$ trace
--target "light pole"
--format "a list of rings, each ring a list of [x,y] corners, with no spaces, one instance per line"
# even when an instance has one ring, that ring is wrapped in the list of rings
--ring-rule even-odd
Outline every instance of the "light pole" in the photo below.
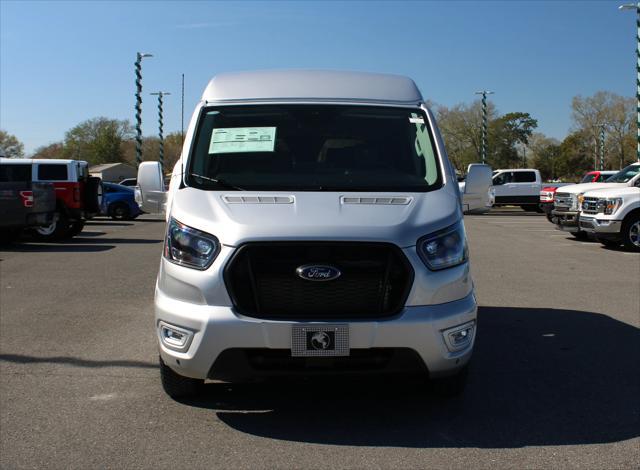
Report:
[[[637,41],[636,60],[636,68],[637,78],[636,82],[637,88],[636,92],[637,104],[637,159],[640,163],[640,2],[634,4],[633,3],[620,5],[619,10],[636,10],[637,16],[637,33],[636,37]]]
[[[158,109],[159,115],[158,119],[159,127],[159,163],[164,171],[164,153],[163,130],[163,97],[171,94],[168,92],[164,92],[160,91],[155,93],[150,93],[150,95],[158,96]]]
[[[600,125],[599,153],[600,157],[600,171],[604,171],[605,149],[605,127],[604,125]]]
[[[142,110],[142,100],[141,96],[142,90],[142,84],[141,63],[143,58],[149,57],[153,57],[152,54],[136,52],[135,72],[136,80],[135,79],[136,89],[136,103],[135,107],[136,115],[135,113],[136,121],[136,166],[139,166],[142,160],[142,132],[141,128],[142,120],[141,114]]]
[[[486,98],[488,94],[492,94],[495,92],[484,90],[475,92],[475,94],[482,94],[482,138],[481,151],[482,163],[485,164],[486,162],[487,140],[487,103]]]

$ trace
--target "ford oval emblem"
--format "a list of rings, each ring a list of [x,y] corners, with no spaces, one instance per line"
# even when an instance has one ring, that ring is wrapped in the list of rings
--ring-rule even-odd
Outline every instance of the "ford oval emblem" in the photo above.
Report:
[[[305,265],[297,268],[296,272],[299,277],[305,280],[314,281],[329,281],[337,279],[341,276],[341,271],[334,267],[325,265]]]

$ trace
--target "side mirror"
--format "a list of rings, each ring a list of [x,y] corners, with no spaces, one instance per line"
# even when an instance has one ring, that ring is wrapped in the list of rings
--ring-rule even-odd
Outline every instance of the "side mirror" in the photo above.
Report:
[[[468,168],[465,187],[465,194],[486,194],[492,185],[492,170],[490,166],[485,164],[471,164]]]
[[[159,162],[150,161],[141,163],[138,169],[137,180],[137,185],[135,189],[135,200],[143,211],[149,213],[164,213],[166,206],[167,194],[164,183],[163,178],[162,168]]]

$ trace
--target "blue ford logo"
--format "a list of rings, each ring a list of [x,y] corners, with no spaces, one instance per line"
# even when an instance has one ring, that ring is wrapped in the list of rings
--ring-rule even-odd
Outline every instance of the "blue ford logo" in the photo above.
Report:
[[[341,276],[341,272],[335,267],[324,265],[305,265],[297,268],[296,272],[299,277],[306,280],[315,281],[329,281],[334,280]]]

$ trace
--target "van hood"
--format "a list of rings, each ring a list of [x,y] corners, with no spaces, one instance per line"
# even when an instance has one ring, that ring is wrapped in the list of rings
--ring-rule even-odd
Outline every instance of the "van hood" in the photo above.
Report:
[[[577,184],[559,187],[556,193],[561,193],[578,194],[583,193],[587,191],[614,188],[624,188],[629,185],[626,183],[584,183],[580,184]]]
[[[393,243],[401,247],[413,246],[423,236],[453,224],[462,218],[459,197],[446,189],[425,193],[401,193],[300,192],[206,191],[188,187],[176,191],[170,210],[171,217],[186,225],[216,236],[223,245],[236,246],[249,241],[302,240],[376,241]]]

